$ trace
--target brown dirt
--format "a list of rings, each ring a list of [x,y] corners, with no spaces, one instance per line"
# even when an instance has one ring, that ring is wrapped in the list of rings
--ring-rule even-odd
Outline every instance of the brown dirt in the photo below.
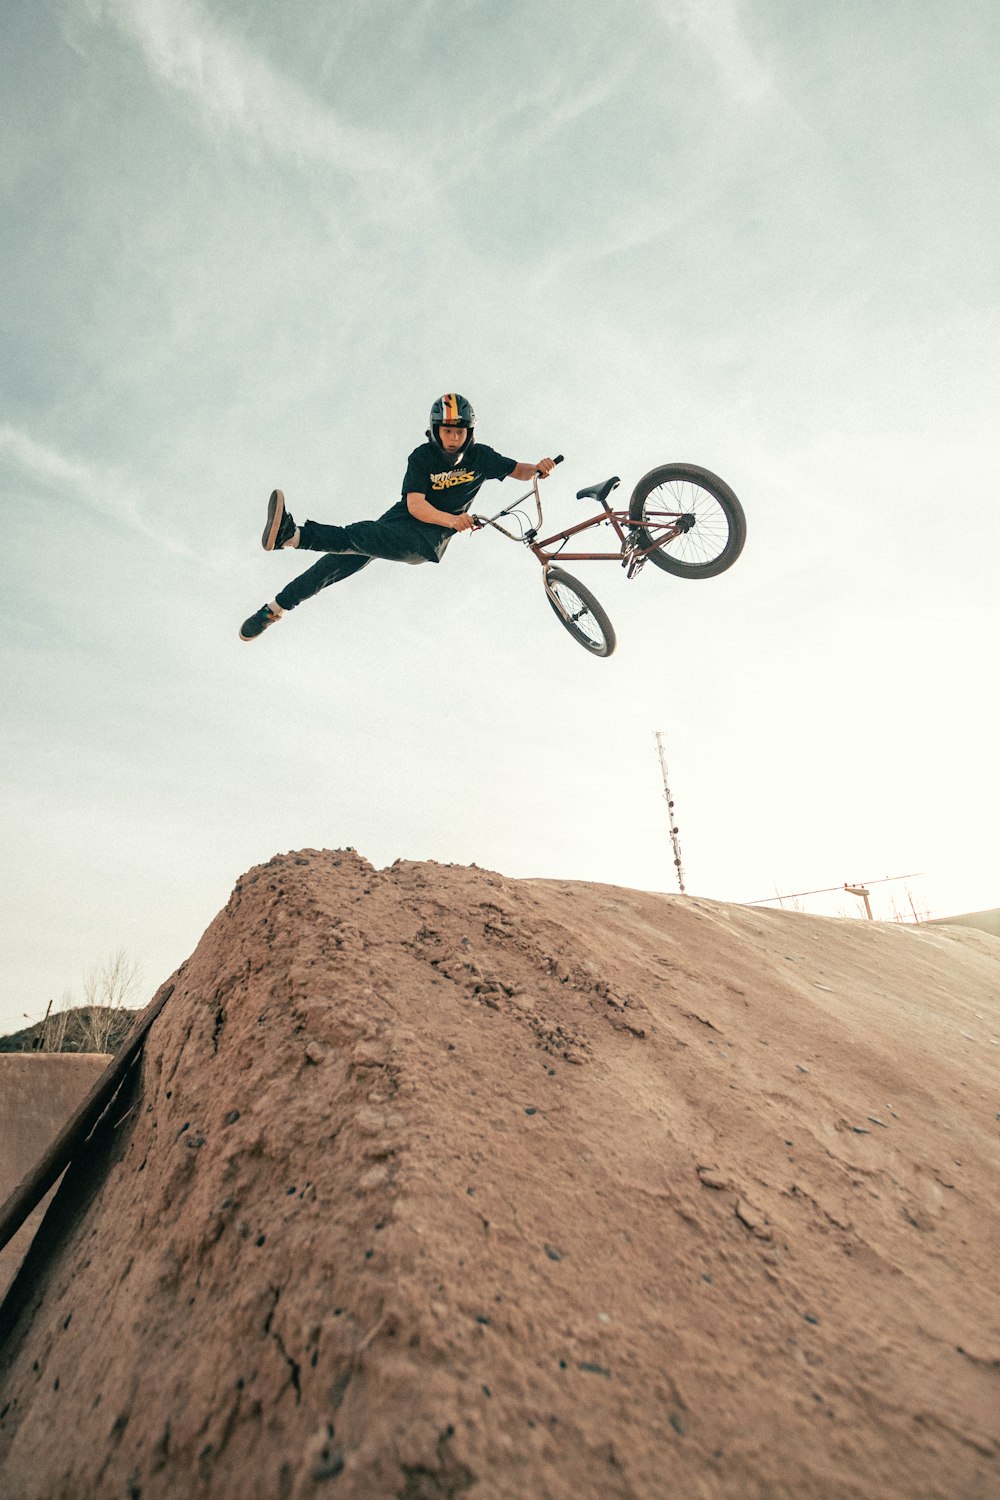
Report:
[[[0,1359],[0,1490],[12,1500],[158,1500],[162,1497],[539,1500],[856,1497],[992,1500],[1000,1494],[1000,1300],[996,1272],[1000,1151],[1000,941],[976,931],[841,921],[570,882],[507,879],[476,869],[401,862],[379,873],[353,852],[303,851],[249,872],[175,979],[176,989],[150,1035],[137,1097],[35,1278]]]

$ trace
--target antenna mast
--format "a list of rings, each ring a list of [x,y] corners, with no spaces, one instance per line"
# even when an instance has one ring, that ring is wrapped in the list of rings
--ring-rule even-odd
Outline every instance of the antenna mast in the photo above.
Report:
[[[675,822],[674,803],[669,789],[668,774],[662,735],[658,730],[655,734],[661,769],[665,800],[667,804],[671,839],[679,890],[682,895],[686,893],[679,838],[679,830]]]

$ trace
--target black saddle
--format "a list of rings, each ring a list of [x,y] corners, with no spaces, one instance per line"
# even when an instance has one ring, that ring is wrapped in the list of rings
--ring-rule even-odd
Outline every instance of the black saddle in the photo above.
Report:
[[[605,504],[607,496],[620,484],[620,476],[613,476],[600,483],[582,489],[577,492],[577,499],[592,498],[601,504]]]

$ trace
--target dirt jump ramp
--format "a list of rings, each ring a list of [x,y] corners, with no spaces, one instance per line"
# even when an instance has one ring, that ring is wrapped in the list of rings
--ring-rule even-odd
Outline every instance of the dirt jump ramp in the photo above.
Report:
[[[995,1500],[1000,1493],[999,1100],[1000,942],[981,932],[842,921],[571,882],[507,879],[480,869],[402,862],[379,872],[354,852],[302,850],[247,873],[182,970],[138,1057],[67,1173],[7,1303],[0,1360],[0,1492],[14,1500],[171,1500],[178,1495],[238,1500],[414,1500],[467,1495],[479,1500],[871,1500]]]

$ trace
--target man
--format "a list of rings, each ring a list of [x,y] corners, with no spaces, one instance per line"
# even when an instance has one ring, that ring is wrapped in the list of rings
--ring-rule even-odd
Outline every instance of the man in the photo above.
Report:
[[[459,394],[446,394],[433,403],[426,442],[410,453],[402,488],[402,498],[376,521],[361,521],[346,526],[326,525],[307,520],[298,527],[285,505],[283,493],[276,489],[270,497],[262,544],[267,552],[291,547],[326,554],[244,622],[239,638],[251,641],[286,613],[324,588],[355,573],[376,558],[409,563],[439,562],[454,533],[471,529],[475,523],[468,509],[485,480],[512,477],[521,482],[549,475],[555,463],[550,457],[534,463],[518,462],[475,440],[475,414],[469,401]]]

